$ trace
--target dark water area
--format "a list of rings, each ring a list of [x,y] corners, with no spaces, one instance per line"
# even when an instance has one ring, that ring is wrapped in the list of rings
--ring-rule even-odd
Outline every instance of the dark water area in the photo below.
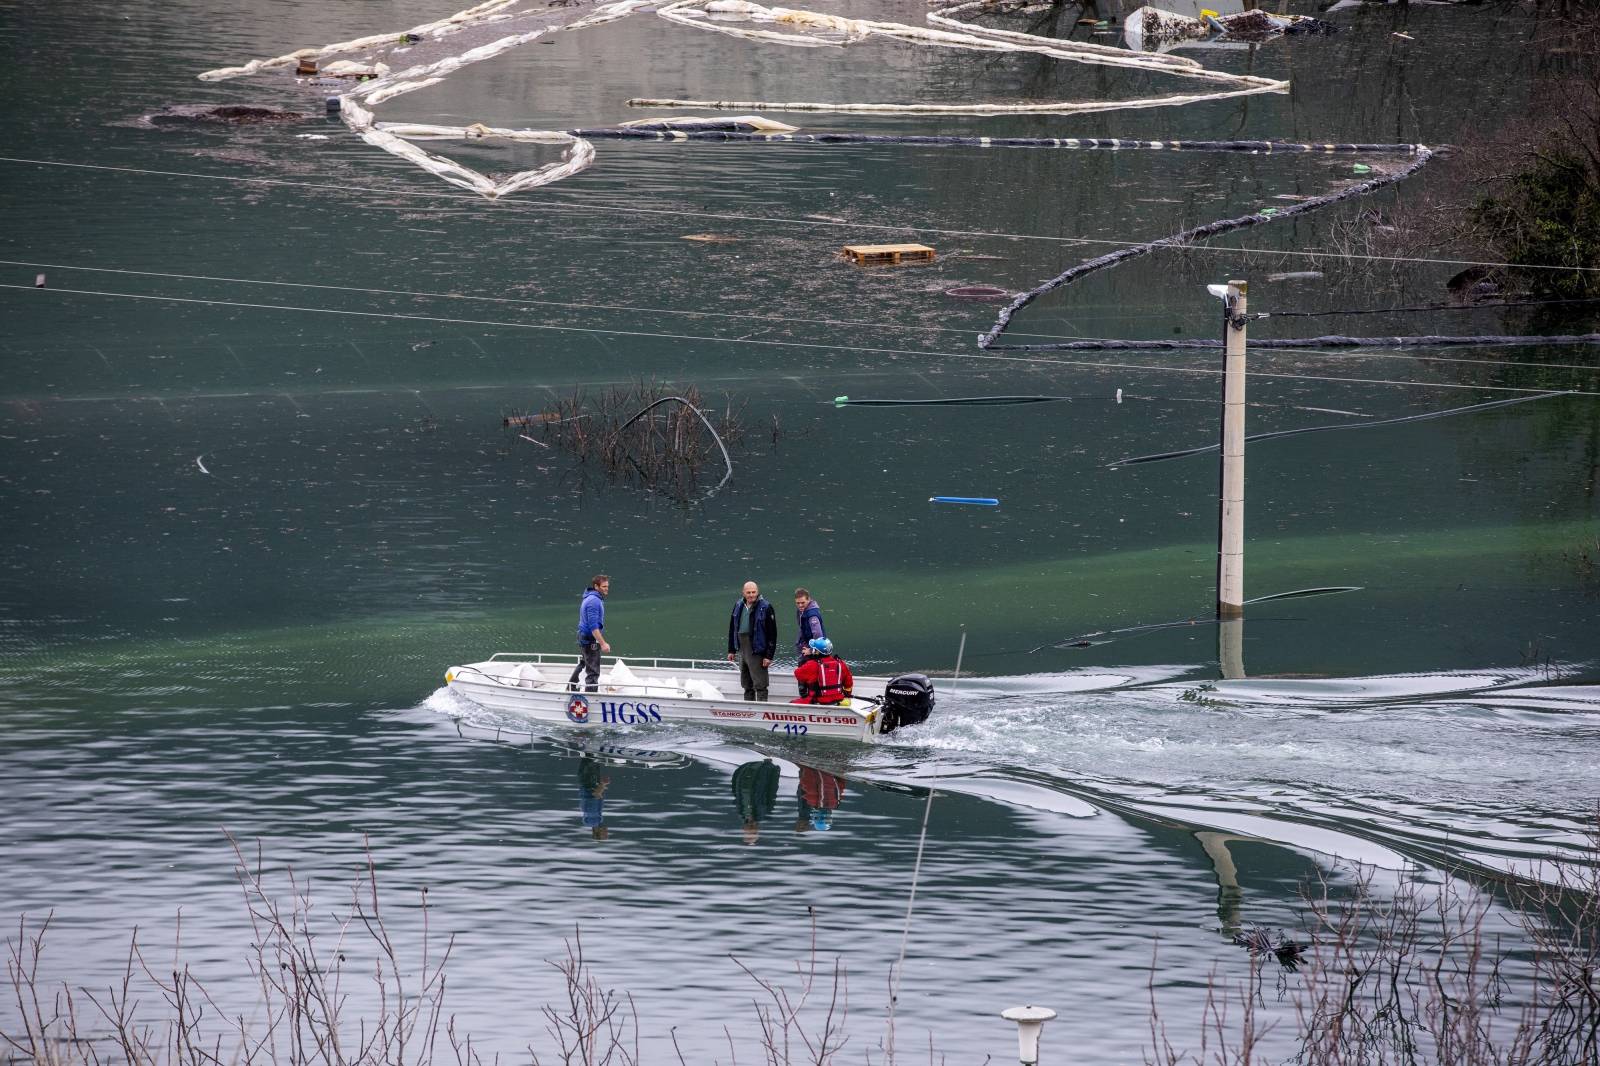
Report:
[[[849,1061],[876,1061],[923,820],[928,820],[896,1022],[899,1041],[968,1062],[1011,1054],[1003,1007],[1033,1001],[1062,1011],[1045,1038],[1090,1063],[1139,1060],[1153,982],[1170,1025],[1198,1024],[1207,979],[1240,980],[1250,960],[1229,938],[1244,925],[1299,929],[1306,881],[1478,884],[1580,857],[1600,759],[1600,367],[1593,347],[1251,351],[1249,431],[1373,422],[1555,391],[1565,394],[1456,417],[1262,441],[1248,450],[1246,595],[1345,585],[1357,592],[1252,605],[1244,627],[1245,679],[1221,680],[1214,602],[1217,474],[1214,454],[1113,469],[1115,460],[1215,442],[1221,361],[1214,352],[1003,353],[975,347],[997,306],[944,295],[960,284],[1023,290],[1109,248],[1328,191],[1356,179],[1351,157],[601,141],[593,167],[559,183],[489,202],[361,142],[288,73],[201,83],[199,71],[448,15],[428,2],[64,5],[0,1],[0,359],[0,507],[0,918],[54,914],[46,975],[95,987],[120,978],[130,933],[169,949],[181,906],[183,952],[222,1000],[249,1006],[248,931],[225,830],[337,906],[370,844],[404,946],[420,939],[425,886],[433,935],[455,935],[448,1007],[486,1049],[514,1056],[544,1035],[538,1007],[565,994],[550,960],[577,926],[599,980],[636,998],[647,1061],[705,1062],[757,1057],[750,976],[787,977],[811,949],[849,971]],[[1570,60],[1516,7],[1366,6],[1326,14],[1337,35],[1183,51],[1211,68],[1291,81],[1289,94],[1073,116],[770,114],[812,132],[1462,143],[1519,121]],[[873,673],[922,669],[940,678],[936,717],[870,748],[665,726],[583,738],[489,714],[441,690],[443,669],[502,650],[567,651],[578,592],[596,570],[612,575],[609,638],[622,655],[720,656],[729,604],[750,577],[782,608],[794,585],[812,588],[845,655]],[[565,130],[648,117],[629,97],[940,102],[1134,98],[1202,89],[1148,72],[871,42],[840,49],[783,48],[693,31],[644,13],[514,50],[384,106],[383,119]],[[1007,339],[1216,337],[1220,323],[1206,283],[1249,278],[1252,310],[1340,310],[1440,303],[1461,263],[1319,258],[1348,221],[1428,191],[1434,169],[1375,197],[1122,265],[1046,296],[1017,316]],[[643,380],[699,391],[751,427],[725,490],[688,504],[621,483],[503,429],[503,417]],[[1504,309],[1252,322],[1252,336],[1519,332]],[[299,122],[152,126],[144,117],[173,105],[250,105],[304,114]],[[555,160],[557,148],[484,141],[434,147],[490,174]],[[887,269],[849,266],[839,246],[886,240],[935,245],[934,264]],[[999,394],[1071,397],[1024,407],[838,407],[833,398],[928,399]],[[753,835],[733,775],[770,759],[781,780]],[[850,3],[826,11],[922,25],[922,5]],[[1071,6],[1047,32],[1106,44]],[[933,495],[999,497],[998,509],[934,508]],[[1293,1011],[1281,1001],[1273,1054],[1293,1053]],[[815,827],[817,789],[839,800]],[[1596,329],[1580,309],[1561,328]]]

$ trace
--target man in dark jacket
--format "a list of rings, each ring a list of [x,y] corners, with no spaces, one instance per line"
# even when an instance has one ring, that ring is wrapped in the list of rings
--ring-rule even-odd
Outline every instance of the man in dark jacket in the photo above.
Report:
[[[728,631],[727,659],[738,662],[744,700],[768,700],[769,668],[775,654],[777,637],[775,613],[770,603],[760,595],[758,585],[751,580],[743,586],[742,595],[733,608]]]
[[[591,581],[582,598],[577,633],[577,640],[580,656],[569,681],[569,690],[575,690],[580,672],[585,674],[585,692],[597,692],[602,652],[609,652],[611,647],[604,638],[604,602],[609,590],[609,577],[598,573]]]
[[[794,600],[796,609],[798,632],[796,642],[796,657],[803,660],[808,653],[809,641],[827,638],[820,611],[820,607],[805,588],[796,588]]]

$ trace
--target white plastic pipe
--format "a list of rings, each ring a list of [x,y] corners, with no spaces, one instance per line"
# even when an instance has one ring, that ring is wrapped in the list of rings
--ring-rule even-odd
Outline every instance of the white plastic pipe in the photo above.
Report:
[[[1019,1062],[1025,1066],[1033,1066],[1039,1062],[1039,1044],[1043,1023],[1056,1017],[1056,1012],[1049,1008],[1027,1005],[1011,1007],[1001,1013],[1002,1017],[1015,1023],[1018,1029]]]

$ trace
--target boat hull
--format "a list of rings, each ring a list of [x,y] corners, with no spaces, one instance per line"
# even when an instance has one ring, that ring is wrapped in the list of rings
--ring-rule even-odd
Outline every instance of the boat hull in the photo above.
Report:
[[[732,664],[694,660],[628,659],[620,672],[615,659],[604,660],[597,691],[571,691],[567,683],[578,661],[576,656],[535,653],[501,653],[481,662],[452,667],[445,674],[450,689],[480,706],[533,720],[589,730],[673,722],[686,722],[754,730],[794,737],[826,736],[869,742],[877,736],[878,706],[888,678],[857,677],[854,696],[847,705],[817,705],[789,703],[798,691],[792,678],[773,676],[769,702],[745,701],[740,693],[738,671]]]

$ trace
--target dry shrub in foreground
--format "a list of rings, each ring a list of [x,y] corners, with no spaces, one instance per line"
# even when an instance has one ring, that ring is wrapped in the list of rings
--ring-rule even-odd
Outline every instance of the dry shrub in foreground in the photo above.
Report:
[[[451,946],[434,953],[428,934],[426,888],[422,898],[423,934],[419,960],[402,961],[382,915],[376,867],[368,850],[364,872],[350,888],[349,904],[328,929],[308,887],[289,872],[286,904],[267,890],[259,847],[253,864],[230,836],[253,934],[247,966],[260,992],[250,1015],[227,1013],[181,958],[181,914],[170,967],[154,961],[134,930],[121,983],[100,991],[63,985],[52,994],[41,988],[38,971],[51,919],[29,931],[25,917],[19,921],[17,940],[8,942],[7,975],[23,1031],[0,1033],[0,1041],[28,1061],[55,1066],[126,1064],[133,1066],[183,1066],[317,1063],[357,1066],[411,1063],[421,1066],[434,1062],[442,1029],[456,1063],[477,1061],[469,1041],[458,1041],[452,1024],[444,1018],[445,967]],[[365,990],[378,1005],[371,1017],[347,1018],[344,1011],[351,995]],[[141,996],[153,989],[160,997],[153,1022]]]
[[[0,1062],[21,1061],[47,1066],[427,1066],[437,1062],[485,1066],[481,1053],[445,1011],[446,969],[454,938],[438,950],[429,931],[427,889],[421,889],[422,934],[413,957],[403,957],[383,918],[376,865],[368,847],[364,866],[343,907],[333,914],[317,908],[309,886],[287,871],[288,891],[281,902],[269,889],[258,844],[253,861],[230,836],[253,935],[246,962],[259,993],[248,1013],[229,1013],[182,960],[181,931],[168,962],[156,961],[134,930],[121,982],[100,991],[64,984],[52,990],[38,976],[52,919],[34,924],[20,918],[15,940],[7,938],[7,991],[21,1027],[0,1032]],[[638,1017],[631,997],[600,986],[585,959],[581,935],[576,931],[552,966],[563,977],[565,1001],[541,1007],[550,1059],[529,1045],[527,1062],[573,1066],[640,1066]],[[796,991],[762,978],[735,959],[761,990],[754,1003],[760,1060],[772,1066],[832,1064],[844,1043],[845,983],[842,963],[819,971],[814,925],[809,962],[798,963]],[[732,1032],[725,1029],[732,1063],[739,1062]],[[814,995],[823,1006],[807,1009]]]

